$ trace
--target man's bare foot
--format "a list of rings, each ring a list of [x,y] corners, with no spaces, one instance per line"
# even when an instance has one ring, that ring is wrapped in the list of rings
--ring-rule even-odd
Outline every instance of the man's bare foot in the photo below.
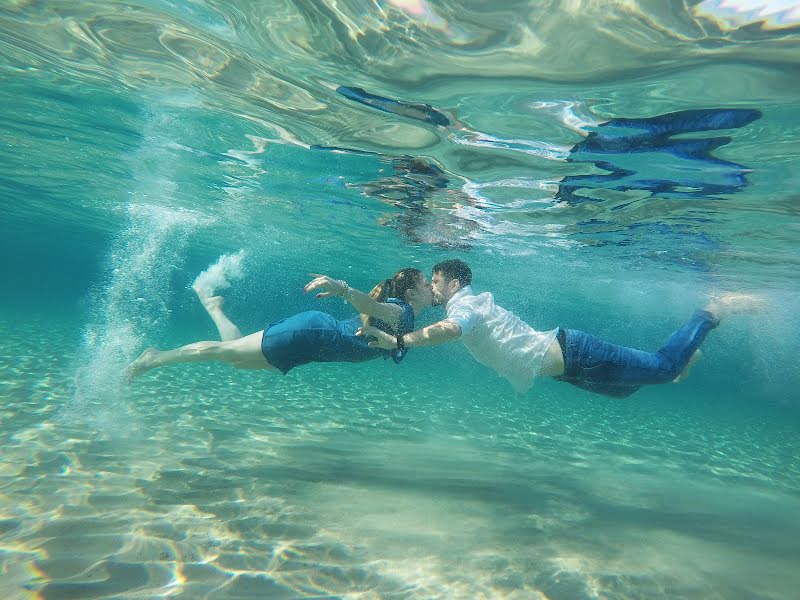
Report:
[[[757,310],[765,304],[764,298],[756,295],[740,293],[724,293],[712,297],[705,309],[713,315],[716,319],[721,320],[732,314]]]
[[[702,358],[702,353],[698,348],[693,354],[690,358],[686,366],[682,372],[673,380],[673,383],[679,383],[685,380],[689,375],[692,368],[696,362]]]
[[[129,365],[126,371],[126,378],[131,381],[140,375],[153,368],[158,366],[155,357],[158,356],[159,352],[156,348],[152,347],[147,349],[135,360]]]

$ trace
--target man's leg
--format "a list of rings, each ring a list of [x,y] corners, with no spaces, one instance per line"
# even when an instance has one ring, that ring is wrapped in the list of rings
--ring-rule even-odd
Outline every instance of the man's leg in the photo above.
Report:
[[[224,299],[220,296],[208,296],[204,295],[199,287],[195,286],[194,290],[209,315],[217,327],[221,340],[226,341],[236,340],[243,337],[241,332],[237,326],[231,322],[229,318],[224,313],[222,309]]]
[[[147,349],[129,366],[128,377],[132,379],[151,369],[171,364],[194,362],[206,362],[219,361],[228,363],[237,368],[256,369],[275,369],[266,359],[262,353],[261,346],[263,331],[229,341],[204,341],[192,343],[176,349],[165,351],[160,351],[154,348]]]
[[[643,385],[672,382],[683,373],[710,331],[718,325],[721,319],[733,313],[748,310],[760,304],[759,298],[742,294],[727,294],[716,298],[703,310],[699,310],[679,329],[672,334],[664,346],[654,353],[616,345],[580,331],[570,330],[566,331],[565,374],[557,378],[587,390],[615,397],[627,397]]]
[[[566,337],[567,344],[565,373],[559,379],[593,392],[614,397],[627,397],[644,385],[670,382],[680,375],[709,332],[718,325],[718,321],[708,311],[697,311],[688,322],[671,335],[666,344],[656,352],[647,352],[614,344],[580,331],[568,330]]]

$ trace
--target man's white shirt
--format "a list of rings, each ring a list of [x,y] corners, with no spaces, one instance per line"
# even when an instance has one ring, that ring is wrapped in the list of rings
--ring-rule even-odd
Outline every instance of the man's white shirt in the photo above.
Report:
[[[533,385],[534,379],[540,370],[547,351],[555,340],[558,329],[545,332],[536,331],[514,314],[495,304],[493,295],[487,291],[475,296],[470,285],[466,286],[454,295],[446,304],[447,320],[459,324],[462,334],[461,339],[472,356],[479,362],[493,369],[510,381],[520,393],[527,391]]]

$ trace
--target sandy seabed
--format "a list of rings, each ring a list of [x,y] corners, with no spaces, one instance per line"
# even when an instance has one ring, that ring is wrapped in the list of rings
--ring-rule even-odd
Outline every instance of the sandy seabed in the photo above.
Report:
[[[617,406],[554,395],[497,401],[497,381],[427,397],[407,374],[403,380],[382,365],[316,365],[282,376],[207,365],[173,367],[145,375],[109,404],[97,399],[74,400],[74,341],[50,327],[47,357],[33,341],[46,333],[33,327],[7,335],[0,351],[0,598],[490,598],[562,600],[604,598],[790,599],[800,587],[795,557],[800,556],[800,471],[795,440],[768,429],[730,425],[712,429],[700,418],[625,412]]]

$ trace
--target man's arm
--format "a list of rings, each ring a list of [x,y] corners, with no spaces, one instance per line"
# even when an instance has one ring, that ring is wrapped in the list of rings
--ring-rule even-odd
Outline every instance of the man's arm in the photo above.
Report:
[[[459,338],[462,334],[461,327],[455,322],[448,320],[443,320],[402,336],[402,342],[405,347],[419,347],[443,344]],[[398,347],[397,338],[373,326],[359,328],[357,335],[377,338],[369,343],[369,347],[393,350]]]
[[[376,318],[396,327],[399,323],[402,316],[402,309],[399,305],[391,303],[382,303],[365,293],[349,287],[345,281],[337,280],[327,276],[313,273],[309,275],[315,278],[304,287],[304,292],[310,292],[324,287],[326,291],[317,293],[316,298],[325,298],[333,296],[340,296],[360,312]]]

